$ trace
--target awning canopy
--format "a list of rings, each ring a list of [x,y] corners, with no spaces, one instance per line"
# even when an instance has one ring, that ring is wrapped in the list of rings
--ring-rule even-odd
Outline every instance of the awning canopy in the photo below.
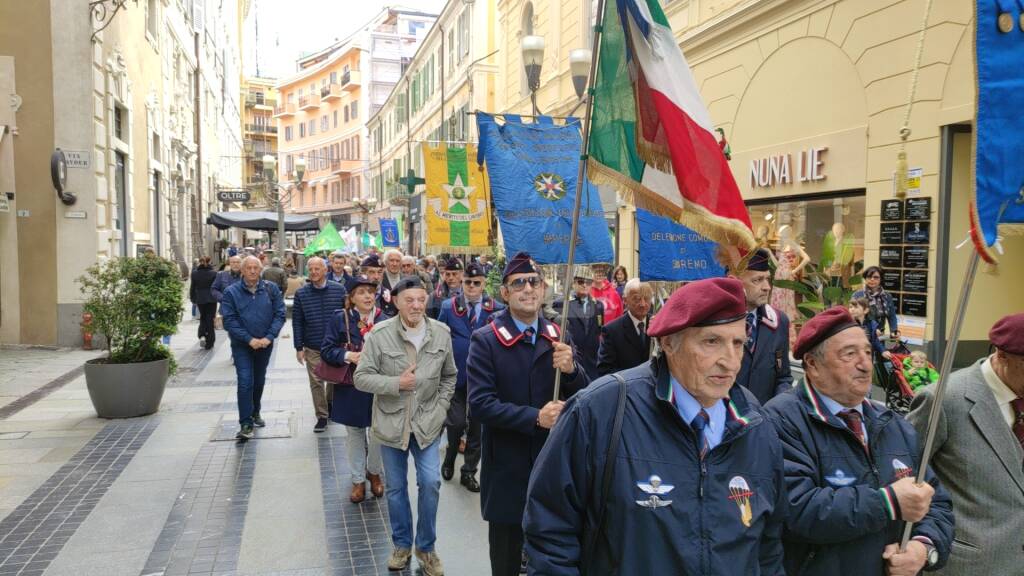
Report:
[[[262,211],[235,211],[233,212],[213,212],[207,219],[207,223],[223,230],[234,227],[250,230],[268,231],[272,232],[277,230],[278,218],[276,212]],[[285,215],[285,231],[316,231],[320,228],[317,216],[293,215]]]

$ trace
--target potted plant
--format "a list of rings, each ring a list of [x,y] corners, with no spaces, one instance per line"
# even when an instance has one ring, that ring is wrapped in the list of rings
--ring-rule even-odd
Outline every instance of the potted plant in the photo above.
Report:
[[[803,316],[803,320],[808,320],[831,305],[848,303],[854,291],[858,289],[863,282],[861,271],[863,267],[863,261],[859,260],[854,263],[853,275],[846,281],[849,287],[832,285],[830,276],[819,270],[818,266],[812,263],[807,265],[800,280],[773,280],[773,287],[793,290],[802,297],[801,302],[797,304],[797,308]]]
[[[103,418],[127,418],[151,414],[158,410],[167,379],[175,367],[173,356],[169,348],[161,343],[161,339],[175,333],[183,308],[183,284],[176,263],[150,253],[138,258],[115,258],[92,265],[78,281],[85,297],[84,310],[92,315],[94,331],[104,337],[108,356],[88,361],[84,370],[89,394],[98,415]]]

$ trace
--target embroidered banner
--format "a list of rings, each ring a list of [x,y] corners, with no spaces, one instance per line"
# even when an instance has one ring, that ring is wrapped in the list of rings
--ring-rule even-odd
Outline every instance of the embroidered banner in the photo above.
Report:
[[[725,270],[716,258],[717,244],[694,231],[668,218],[662,217],[642,209],[637,209],[636,218],[639,231],[639,276],[642,281],[691,281],[714,277],[725,276]]]
[[[379,225],[381,233],[381,241],[383,247],[400,247],[400,237],[398,224],[396,219],[380,218],[379,221]]]
[[[426,242],[428,250],[436,252],[463,253],[481,253],[489,246],[491,216],[487,174],[483,167],[467,161],[476,154],[476,147],[468,144],[466,148],[450,148],[444,145],[433,147],[424,142],[422,149],[425,163],[426,201],[423,217],[426,224]]]

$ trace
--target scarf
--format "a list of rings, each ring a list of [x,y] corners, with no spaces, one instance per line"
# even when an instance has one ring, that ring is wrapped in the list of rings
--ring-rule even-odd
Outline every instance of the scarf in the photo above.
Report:
[[[888,318],[888,313],[886,293],[880,284],[877,290],[873,291],[869,288],[865,288],[865,295],[869,301],[870,309],[875,319],[884,318]]]

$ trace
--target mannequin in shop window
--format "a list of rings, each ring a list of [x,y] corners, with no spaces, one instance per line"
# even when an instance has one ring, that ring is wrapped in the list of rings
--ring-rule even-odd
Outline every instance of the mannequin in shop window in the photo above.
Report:
[[[809,256],[801,245],[796,241],[792,227],[788,225],[781,225],[778,231],[777,264],[774,279],[796,281],[800,279],[803,270],[811,260]],[[800,317],[796,305],[796,295],[793,290],[774,286],[771,297],[771,305],[775,308],[784,312],[790,318],[789,335],[791,350],[796,340],[796,320]]]
[[[830,286],[845,286],[851,274],[855,256],[854,251],[854,239],[852,234],[847,231],[842,221],[833,223],[831,230],[826,234],[822,247],[821,268],[830,278]]]

